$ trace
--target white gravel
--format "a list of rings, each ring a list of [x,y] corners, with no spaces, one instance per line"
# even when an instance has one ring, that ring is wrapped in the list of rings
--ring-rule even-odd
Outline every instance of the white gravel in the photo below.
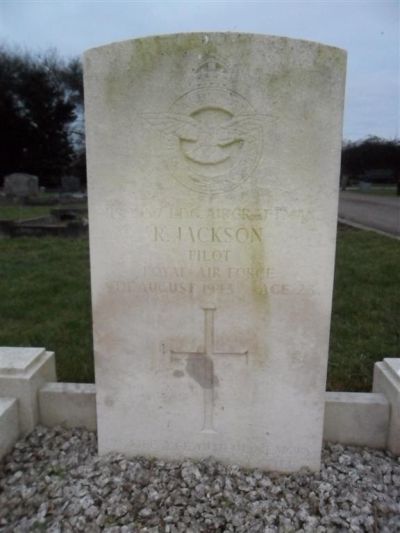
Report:
[[[173,462],[140,458],[129,460],[120,455],[96,456],[96,434],[81,429],[67,430],[61,428],[49,429],[38,427],[30,436],[19,442],[0,465],[0,532],[67,531],[149,532],[153,533],[198,532],[334,532],[339,531],[400,532],[400,460],[389,453],[362,448],[325,445],[321,472],[315,475],[306,471],[290,475],[268,473],[257,470],[246,470],[234,465],[223,465],[213,460]]]

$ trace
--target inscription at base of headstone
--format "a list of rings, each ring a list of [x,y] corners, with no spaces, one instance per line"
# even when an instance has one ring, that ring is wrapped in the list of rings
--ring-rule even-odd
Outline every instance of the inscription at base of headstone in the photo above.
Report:
[[[345,52],[316,43],[250,34],[198,33],[136,39],[91,50],[85,55],[85,80],[92,294],[96,374],[99,451],[172,458],[213,456],[222,461],[288,472],[303,467],[319,469],[321,447],[335,249],[345,65]]]

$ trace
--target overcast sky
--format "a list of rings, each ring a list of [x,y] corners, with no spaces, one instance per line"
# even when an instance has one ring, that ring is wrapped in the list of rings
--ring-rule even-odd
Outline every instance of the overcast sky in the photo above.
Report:
[[[0,0],[0,40],[2,44],[17,45],[35,52],[55,47],[62,56],[80,55],[86,49],[115,41],[156,34],[195,31],[235,31],[261,33],[313,40],[343,48],[348,51],[348,66],[344,131],[344,138],[354,140],[371,134],[389,138],[399,137],[400,108],[399,103],[399,29],[400,7],[399,0],[359,1],[354,0],[336,1],[207,1],[86,1],[78,0],[60,1],[54,0],[38,1]]]

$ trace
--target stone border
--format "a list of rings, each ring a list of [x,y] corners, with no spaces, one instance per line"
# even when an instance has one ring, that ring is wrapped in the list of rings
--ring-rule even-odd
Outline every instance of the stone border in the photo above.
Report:
[[[63,426],[68,428],[83,427],[95,432],[97,426],[96,413],[96,386],[92,384],[62,383],[56,382],[54,353],[42,349],[22,348],[0,348],[0,459],[7,453],[18,438],[31,431],[37,423],[48,427]],[[391,358],[375,364],[374,373],[373,393],[326,392],[325,405],[324,440],[348,445],[367,446],[372,448],[387,449],[400,457],[400,359]],[[15,372],[10,371],[10,351],[17,353]],[[1,367],[2,355],[5,366]]]
[[[56,380],[55,359],[54,352],[49,352],[42,348],[0,348],[0,398],[15,398],[18,402],[18,416],[21,435],[29,434],[40,421],[38,401],[38,391],[47,383]]]
[[[324,440],[334,442],[384,449],[386,445],[387,434],[389,426],[390,406],[384,394],[376,393],[350,393],[326,392],[324,431]],[[48,383],[39,392],[39,400],[41,419],[41,424],[48,427],[52,427],[60,425],[68,428],[75,427],[84,427],[91,430],[96,430],[96,389],[94,384],[56,383]]]
[[[388,358],[383,361],[376,363],[374,367],[373,391],[379,393],[383,393],[389,401],[391,408],[390,420],[388,430],[387,447],[396,455],[400,456],[400,358]]]
[[[39,392],[39,408],[41,424],[45,426],[50,427],[61,425],[67,428],[80,427],[95,431],[97,427],[96,410],[96,388],[95,384],[57,383],[47,383]]]
[[[356,445],[384,449],[386,446],[390,415],[390,405],[384,394],[369,393],[326,392],[324,428],[324,440],[349,445]]]

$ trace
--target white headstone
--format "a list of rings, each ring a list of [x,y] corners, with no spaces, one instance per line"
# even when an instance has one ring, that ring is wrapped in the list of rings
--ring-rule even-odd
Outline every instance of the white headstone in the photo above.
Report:
[[[247,34],[199,33],[143,38],[90,50],[85,57],[85,85],[89,183],[90,234],[99,445],[100,452],[119,451],[129,455],[140,454],[171,458],[215,456],[218,460],[282,471],[319,467],[321,445],[334,264],[345,65],[344,51],[310,42]]]

